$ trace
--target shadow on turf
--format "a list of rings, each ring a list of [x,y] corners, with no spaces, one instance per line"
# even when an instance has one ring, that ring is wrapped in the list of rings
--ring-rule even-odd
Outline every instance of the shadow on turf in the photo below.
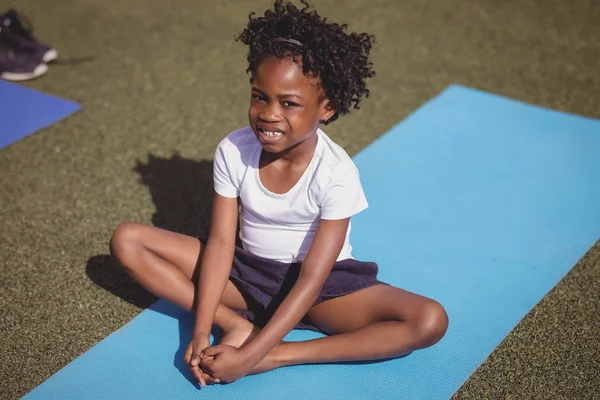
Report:
[[[208,235],[213,189],[213,181],[212,174],[213,162],[204,160],[197,161],[181,157],[178,153],[174,153],[170,158],[166,158],[150,155],[145,163],[138,160],[133,170],[139,174],[141,183],[147,186],[157,210],[152,217],[152,222],[155,226],[192,236],[198,237],[203,241]],[[147,308],[158,299],[142,288],[129,277],[116,263],[109,254],[100,254],[90,258],[86,266],[86,271],[91,280],[97,285],[139,308]]]

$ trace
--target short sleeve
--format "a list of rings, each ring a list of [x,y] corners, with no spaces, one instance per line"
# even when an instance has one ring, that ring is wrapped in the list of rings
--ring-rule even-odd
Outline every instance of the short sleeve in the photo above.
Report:
[[[219,195],[230,198],[235,198],[239,196],[239,189],[235,184],[230,171],[230,166],[228,163],[227,151],[233,147],[227,138],[226,138],[221,141],[217,147],[214,158],[213,173],[215,190]]]
[[[350,217],[366,209],[368,205],[360,180],[358,169],[352,164],[347,164],[342,168],[337,168],[332,173],[332,178],[329,185],[326,188],[322,198],[321,211],[321,218],[328,220],[337,220]]]

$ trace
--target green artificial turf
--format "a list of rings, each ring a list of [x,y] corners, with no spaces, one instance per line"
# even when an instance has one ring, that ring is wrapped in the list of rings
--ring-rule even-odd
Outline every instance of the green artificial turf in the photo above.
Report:
[[[224,135],[246,124],[249,89],[244,47],[232,39],[244,26],[250,11],[261,11],[272,3],[265,1],[180,0],[172,2],[153,0],[23,0],[12,3],[35,24],[37,37],[57,47],[61,63],[51,66],[48,75],[25,85],[82,103],[84,110],[0,151],[0,399],[19,398],[122,325],[155,300],[116,268],[108,256],[108,242],[115,225],[128,220],[151,223],[190,234],[207,235],[211,191],[211,162],[215,146]],[[538,105],[595,118],[600,118],[600,6],[596,0],[480,0],[374,0],[314,1],[320,11],[334,21],[349,23],[352,29],[374,33],[379,41],[373,58],[377,75],[370,84],[371,94],[359,111],[326,128],[329,135],[353,155],[453,82]],[[600,247],[598,243],[516,328],[455,395],[455,399],[600,399],[600,348],[599,339]]]

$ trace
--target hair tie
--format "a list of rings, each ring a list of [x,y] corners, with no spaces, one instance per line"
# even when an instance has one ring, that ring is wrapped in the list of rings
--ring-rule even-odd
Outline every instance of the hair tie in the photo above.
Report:
[[[288,43],[301,47],[303,47],[303,45],[300,41],[293,39],[289,39],[281,37],[276,37],[270,41],[271,45],[273,42],[281,42]]]

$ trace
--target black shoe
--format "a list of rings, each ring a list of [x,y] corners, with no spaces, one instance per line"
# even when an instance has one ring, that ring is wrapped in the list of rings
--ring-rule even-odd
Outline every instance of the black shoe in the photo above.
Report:
[[[33,79],[38,77],[46,73],[48,69],[47,65],[44,63],[31,47],[23,47],[21,42],[18,37],[5,27],[0,24],[0,78],[12,81],[19,81]]]
[[[0,26],[9,29],[16,37],[16,39],[20,41],[22,46],[31,48],[39,59],[46,63],[56,60],[58,55],[56,50],[51,47],[36,40],[32,34],[31,23],[26,27],[23,19],[14,9],[10,9],[4,14],[0,15]]]

